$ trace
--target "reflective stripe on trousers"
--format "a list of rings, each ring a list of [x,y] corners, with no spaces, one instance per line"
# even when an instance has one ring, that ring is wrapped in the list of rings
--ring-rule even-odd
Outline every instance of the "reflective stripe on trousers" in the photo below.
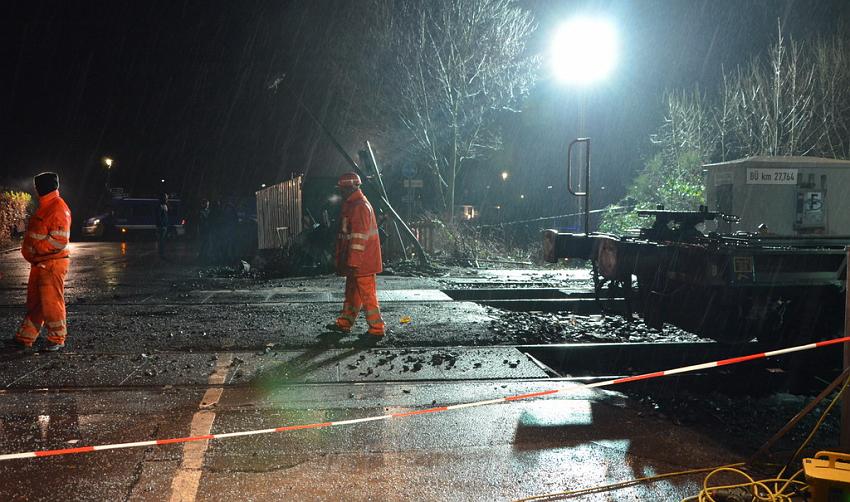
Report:
[[[41,262],[32,266],[28,282],[26,306],[26,315],[16,336],[17,341],[25,345],[32,345],[36,340],[42,326],[46,324],[48,340],[52,343],[63,344],[67,335],[66,322],[66,312],[64,298],[64,281],[69,265],[69,259],[56,259]]]
[[[365,315],[369,328],[369,333],[376,334],[383,334],[385,329],[384,323],[381,317],[376,288],[376,275],[371,275],[357,277],[353,276],[346,276],[345,299],[341,313],[337,320],[337,326],[350,329],[359,313],[362,307],[365,311]]]
[[[346,301],[343,305],[342,311],[337,319],[337,325],[344,329],[350,329],[354,323],[361,307],[360,305],[354,306]]]

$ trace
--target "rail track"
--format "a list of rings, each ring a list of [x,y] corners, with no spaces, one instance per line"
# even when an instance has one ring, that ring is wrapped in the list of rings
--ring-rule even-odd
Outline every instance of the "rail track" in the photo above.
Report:
[[[587,343],[485,346],[474,346],[475,350],[511,347],[523,354],[552,380],[589,382],[604,378],[625,376],[684,366],[766,351],[774,347],[757,343],[725,344],[707,340],[698,342]],[[488,283],[484,287],[448,288],[440,290],[426,290],[415,298],[396,297],[395,302],[422,302],[423,298],[439,298],[438,293],[446,297],[436,302],[472,302],[491,307],[517,312],[565,312],[580,316],[622,314],[628,312],[628,305],[622,297],[597,299],[593,291],[553,287],[539,287],[545,283],[536,283],[531,287],[520,287],[521,283]],[[813,382],[826,379],[841,367],[840,355],[835,351],[815,351],[789,357],[779,361],[762,361],[723,370],[713,370],[694,375],[677,377],[673,380],[706,389],[734,387],[740,389],[742,376],[746,377],[748,383],[744,388],[761,389],[777,385],[792,378]],[[10,387],[0,393],[94,391],[164,389],[203,389],[211,386],[202,382],[177,383],[73,385]],[[277,299],[239,296],[230,300],[223,296],[220,301],[211,301],[203,305],[257,304],[272,305],[295,303],[335,303],[339,300],[333,294],[293,293]],[[126,307],[134,306],[157,307],[194,305],[193,298],[187,297],[178,301],[134,302],[130,299],[114,302],[105,301],[70,304],[69,311],[103,306]],[[65,361],[122,358],[139,355],[135,352],[100,352],[93,354],[77,354],[70,352],[57,356]],[[172,351],[152,351],[155,355],[164,359],[179,355],[212,356],[226,351],[220,349],[189,349]],[[396,380],[389,378],[373,381],[355,381],[364,385],[381,384],[389,385],[408,383],[412,380]],[[229,352],[237,354],[254,354],[266,350],[266,346],[250,347],[243,346]],[[423,377],[415,382],[449,382],[454,380],[450,371],[438,379]],[[224,387],[252,387],[251,381],[230,381],[215,386]],[[435,350],[446,349],[462,351],[473,347],[428,347]],[[290,382],[301,385],[320,385],[338,382]],[[12,360],[18,356],[0,355],[0,362]],[[20,309],[20,305],[0,305],[0,309]],[[298,352],[293,348],[278,348],[275,352]],[[348,349],[368,351],[373,349],[365,345]],[[382,348],[378,350],[412,350],[406,348]],[[458,381],[476,381],[468,378],[457,378]],[[506,378],[481,378],[495,381]],[[659,385],[654,383],[632,385]]]

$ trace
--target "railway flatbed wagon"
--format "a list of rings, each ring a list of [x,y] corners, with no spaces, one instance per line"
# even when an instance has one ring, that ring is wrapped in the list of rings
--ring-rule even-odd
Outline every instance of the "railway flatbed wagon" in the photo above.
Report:
[[[756,339],[770,343],[793,342],[830,337],[843,326],[847,259],[846,247],[850,245],[850,200],[845,195],[850,188],[850,161],[797,157],[758,157],[705,166],[707,198],[717,211],[710,211],[704,206],[697,211],[639,210],[640,215],[655,218],[652,226],[624,236],[587,232],[581,234],[544,230],[544,257],[552,263],[564,258],[581,258],[592,262],[598,292],[607,285],[621,288],[648,325],[659,328],[665,321],[706,338],[734,342]],[[585,198],[585,214],[589,214],[588,191],[578,192],[571,189],[572,194]],[[589,160],[583,165],[586,187],[590,174]]]
[[[544,251],[548,261],[554,262],[562,258],[580,258],[592,261],[599,290],[607,285],[622,288],[650,327],[659,327],[666,322],[704,337],[721,341],[736,342],[755,339],[766,342],[788,342],[828,336],[841,328],[843,322],[846,267],[846,246],[850,244],[850,237],[808,238],[782,238],[746,235],[738,236],[693,236],[681,241],[682,235],[659,235],[646,228],[639,237],[623,237],[600,233],[570,234],[549,230],[544,233]],[[660,210],[642,212],[669,224],[714,215],[707,212],[671,212]]]

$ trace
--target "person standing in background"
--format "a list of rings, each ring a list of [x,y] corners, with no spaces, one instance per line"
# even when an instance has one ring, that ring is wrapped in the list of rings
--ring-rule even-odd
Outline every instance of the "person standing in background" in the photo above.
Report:
[[[168,201],[168,193],[164,193],[159,196],[160,204],[157,213],[156,221],[157,233],[157,246],[159,257],[165,260],[165,243],[169,226]]]

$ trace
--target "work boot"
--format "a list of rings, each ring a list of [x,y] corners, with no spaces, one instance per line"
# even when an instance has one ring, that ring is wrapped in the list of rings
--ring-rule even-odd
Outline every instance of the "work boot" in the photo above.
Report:
[[[49,343],[44,347],[43,351],[50,352],[56,352],[64,348],[65,347],[64,343],[62,344]]]
[[[326,325],[325,326],[326,329],[333,332],[345,334],[349,334],[351,330],[349,329],[351,328],[345,328],[335,323],[330,323]]]

